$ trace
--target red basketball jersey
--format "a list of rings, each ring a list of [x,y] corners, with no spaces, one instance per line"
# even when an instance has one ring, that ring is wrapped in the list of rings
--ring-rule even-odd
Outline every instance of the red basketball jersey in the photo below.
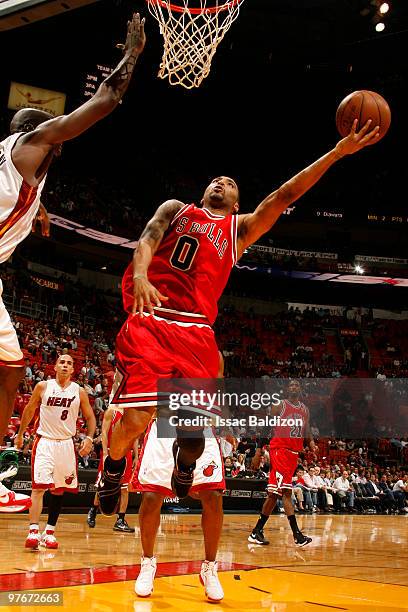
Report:
[[[230,214],[225,216],[215,214],[192,204],[185,206],[175,215],[156,252],[149,267],[148,274],[149,281],[164,295],[168,296],[169,300],[162,304],[163,308],[184,312],[204,315],[210,324],[214,323],[218,312],[217,303],[228,280],[231,270],[237,259],[237,230],[238,216]],[[126,270],[122,284],[124,307],[129,313],[133,304],[133,267],[132,262]]]
[[[307,407],[300,401],[296,406],[284,398],[282,409],[280,415],[281,424],[277,425],[274,429],[274,435],[270,442],[270,448],[285,448],[297,452],[302,451],[306,428],[309,418],[309,412]],[[301,421],[301,423],[293,423],[297,420]],[[283,420],[285,419],[288,424]]]

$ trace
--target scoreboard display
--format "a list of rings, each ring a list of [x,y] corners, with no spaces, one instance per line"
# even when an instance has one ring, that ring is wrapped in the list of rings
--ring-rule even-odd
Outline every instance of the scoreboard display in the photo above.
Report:
[[[83,101],[85,101],[92,97],[96,92],[100,85],[112,72],[113,68],[107,65],[103,64],[96,64],[96,66],[85,74],[84,84],[82,94]]]

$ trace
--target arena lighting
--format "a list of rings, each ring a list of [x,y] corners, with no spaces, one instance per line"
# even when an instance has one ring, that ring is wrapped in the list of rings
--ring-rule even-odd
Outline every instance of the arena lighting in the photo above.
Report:
[[[364,270],[361,266],[357,264],[354,269],[357,274],[364,274]]]
[[[389,3],[385,2],[381,4],[379,8],[379,12],[382,14],[386,14],[390,9]]]
[[[385,24],[382,22],[380,22],[376,24],[375,29],[377,32],[381,32],[384,31],[385,27]]]

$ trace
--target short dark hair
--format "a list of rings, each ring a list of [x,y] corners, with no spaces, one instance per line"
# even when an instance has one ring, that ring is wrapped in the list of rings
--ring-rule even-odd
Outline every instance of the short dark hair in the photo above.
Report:
[[[12,134],[20,132],[30,132],[37,128],[42,123],[54,118],[54,116],[42,110],[30,108],[25,108],[16,112],[11,121],[10,126],[10,133]]]

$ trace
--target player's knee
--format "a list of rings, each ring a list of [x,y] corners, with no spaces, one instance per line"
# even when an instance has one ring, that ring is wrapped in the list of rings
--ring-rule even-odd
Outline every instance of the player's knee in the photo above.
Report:
[[[212,490],[208,491],[200,491],[200,499],[204,509],[211,509],[212,511],[216,511],[221,507],[222,510],[222,492],[217,490]]]
[[[163,496],[157,493],[151,492],[143,493],[143,499],[142,501],[144,510],[148,511],[150,513],[155,511],[160,510],[163,500]]]

